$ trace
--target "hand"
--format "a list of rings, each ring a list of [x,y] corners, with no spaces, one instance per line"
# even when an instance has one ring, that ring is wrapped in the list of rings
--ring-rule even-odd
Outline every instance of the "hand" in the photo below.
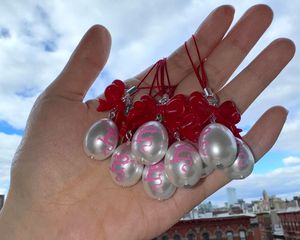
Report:
[[[216,170],[201,183],[192,189],[179,189],[171,199],[162,202],[150,199],[144,192],[141,182],[131,188],[121,188],[113,183],[108,170],[109,161],[93,161],[84,154],[82,144],[85,133],[92,123],[108,114],[96,112],[97,102],[92,100],[84,103],[83,99],[87,91],[103,67],[108,57],[111,43],[109,32],[103,26],[94,26],[88,31],[71,57],[65,68],[55,81],[39,96],[30,115],[22,142],[14,158],[12,169],[10,190],[0,218],[0,229],[1,239],[85,239],[89,240],[104,239],[150,239],[164,232],[175,223],[187,212],[224,185],[229,181],[221,171]],[[216,92],[222,101],[233,100],[242,114],[293,57],[295,46],[289,39],[277,39],[267,47],[243,70],[227,85],[223,88],[228,79],[268,27],[272,20],[272,10],[264,5],[258,5],[249,9],[224,38],[233,18],[234,9],[229,6],[219,7],[208,16],[196,32],[195,36],[202,55],[207,58],[205,65],[207,71],[210,87]],[[260,159],[272,146],[276,140],[286,119],[287,111],[282,107],[277,106],[270,109],[262,116],[244,138],[253,151],[256,159]],[[201,90],[192,70],[183,45],[168,58],[168,68],[172,84],[178,84],[176,94],[181,93],[188,94],[197,89]],[[187,44],[193,49],[191,38]],[[146,71],[136,76],[140,79]]]

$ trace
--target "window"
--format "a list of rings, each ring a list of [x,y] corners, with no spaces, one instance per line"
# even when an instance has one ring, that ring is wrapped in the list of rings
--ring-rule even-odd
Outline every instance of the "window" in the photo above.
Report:
[[[239,232],[240,240],[246,240],[246,232],[244,230],[240,230]]]
[[[176,234],[173,236],[173,239],[176,240],[181,240],[181,239],[180,235]]]
[[[203,240],[209,240],[209,233],[206,232],[202,234]]]
[[[230,231],[226,232],[226,234],[227,240],[233,240],[233,232],[231,231]]]
[[[190,232],[189,234],[188,232],[187,239],[188,240],[196,240],[196,235],[194,233]]]
[[[215,233],[216,237],[216,240],[222,240],[222,232],[220,231],[216,231],[216,235]]]

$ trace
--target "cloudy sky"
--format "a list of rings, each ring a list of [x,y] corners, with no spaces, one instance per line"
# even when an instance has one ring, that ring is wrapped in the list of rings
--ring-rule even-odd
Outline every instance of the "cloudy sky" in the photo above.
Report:
[[[300,42],[299,14],[300,6],[300,1],[254,1],[246,0],[242,1],[204,0],[167,0],[163,1],[129,0],[117,1],[101,0],[44,1],[32,0],[1,0],[0,17],[0,174],[0,193],[7,193],[9,182],[9,175],[11,160],[15,150],[21,139],[28,114],[34,101],[41,91],[55,78],[66,62],[74,48],[88,28],[97,23],[106,26],[112,34],[112,50],[108,63],[88,94],[88,98],[92,98],[102,92],[106,85],[116,78],[126,79],[143,69],[160,58],[168,55],[190,36],[208,13],[216,7],[223,4],[231,4],[236,8],[235,21],[240,17],[247,8],[256,3],[266,3],[274,9],[274,20],[272,25],[256,46],[250,53],[236,73],[252,59],[276,37],[287,37],[293,39],[297,46]],[[238,197],[250,199],[259,198],[264,188],[269,194],[289,197],[300,192],[300,98],[299,70],[300,57],[297,52],[294,59],[244,115],[240,126],[244,129],[249,129],[260,115],[272,105],[282,105],[289,109],[289,117],[279,140],[272,150],[258,163],[252,176],[245,180],[229,183],[236,188]],[[212,196],[210,200],[217,202],[227,201],[225,187]]]

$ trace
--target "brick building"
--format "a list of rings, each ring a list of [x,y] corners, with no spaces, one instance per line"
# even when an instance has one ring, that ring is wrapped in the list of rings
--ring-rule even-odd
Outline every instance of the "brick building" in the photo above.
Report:
[[[259,231],[261,236],[260,239],[261,240],[268,240],[273,239],[273,234],[272,223],[271,219],[270,212],[261,212],[256,214],[257,218]]]
[[[289,209],[277,213],[281,220],[281,223],[283,227],[284,232],[284,236],[286,240],[300,240],[300,208],[292,208],[294,209]]]
[[[253,214],[236,214],[232,215],[228,214],[221,214],[217,216],[205,217],[199,219],[187,220],[183,220],[179,222],[169,229],[167,232],[156,238],[156,240],[212,240],[210,239],[219,240],[255,240],[260,239],[260,234],[259,230],[256,216]]]

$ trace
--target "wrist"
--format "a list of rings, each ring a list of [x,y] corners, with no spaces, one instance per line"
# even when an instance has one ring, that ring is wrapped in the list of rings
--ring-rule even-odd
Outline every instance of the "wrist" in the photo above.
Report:
[[[2,240],[21,239],[30,239],[30,234],[32,233],[28,232],[33,229],[28,228],[32,219],[33,218],[29,215],[29,211],[26,215],[22,205],[22,204],[17,203],[11,196],[8,196],[2,209],[0,215],[0,235]]]
[[[11,240],[20,239],[24,240],[41,239],[45,239],[45,236],[43,236],[39,233],[45,232],[45,226],[48,226],[45,223],[46,217],[45,219],[44,214],[40,214],[34,211],[22,200],[18,200],[14,197],[12,193],[10,193],[7,198],[3,207],[0,214],[0,232],[1,240]]]
[[[102,230],[104,228],[96,221],[92,222],[83,215],[80,214],[81,207],[77,207],[75,211],[71,210],[68,204],[61,206],[54,204],[52,207],[49,203],[46,207],[39,205],[35,203],[33,207],[25,201],[15,200],[15,198],[8,196],[6,201],[0,214],[0,232],[1,240],[14,240],[19,239],[26,240],[41,239],[45,240],[50,239],[64,239],[62,240],[73,239],[75,235],[77,239],[109,239],[104,234]]]

